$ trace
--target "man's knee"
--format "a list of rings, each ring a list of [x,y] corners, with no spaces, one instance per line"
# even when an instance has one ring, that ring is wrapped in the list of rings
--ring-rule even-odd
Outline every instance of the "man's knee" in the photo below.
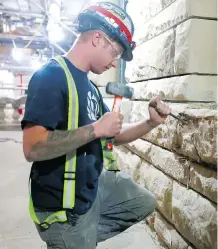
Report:
[[[152,193],[147,190],[146,190],[142,198],[143,198],[143,208],[145,213],[145,217],[146,216],[150,214],[154,211],[157,206],[157,202],[155,197]]]

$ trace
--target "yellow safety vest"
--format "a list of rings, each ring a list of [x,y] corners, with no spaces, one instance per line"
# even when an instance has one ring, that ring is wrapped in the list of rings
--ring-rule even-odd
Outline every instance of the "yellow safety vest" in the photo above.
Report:
[[[66,222],[67,220],[66,209],[73,209],[75,205],[75,190],[76,182],[75,178],[76,174],[76,151],[66,154],[65,170],[64,175],[63,199],[62,204],[63,202],[63,210],[54,213],[49,216],[43,221],[39,221],[36,215],[33,204],[32,198],[30,193],[29,209],[30,215],[32,219],[36,224],[41,225],[45,229],[49,228],[49,226],[56,222]],[[79,105],[78,96],[76,85],[71,73],[69,70],[67,65],[64,59],[60,56],[58,56],[53,59],[63,68],[67,79],[68,89],[69,102],[68,111],[68,130],[74,130],[78,128],[79,109]],[[116,156],[112,152],[107,150],[106,145],[106,139],[102,137],[101,143],[103,154],[104,164],[104,168],[107,170],[119,171],[117,164]],[[102,106],[100,103],[100,112],[101,116],[103,115]],[[94,85],[93,86],[98,96],[100,97],[98,91]]]

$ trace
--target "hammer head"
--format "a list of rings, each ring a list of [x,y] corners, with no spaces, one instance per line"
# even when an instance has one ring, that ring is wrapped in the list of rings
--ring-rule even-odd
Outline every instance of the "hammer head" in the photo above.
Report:
[[[109,82],[106,87],[106,91],[109,95],[110,94],[117,96],[120,96],[126,98],[131,99],[133,95],[133,88],[127,86],[121,83],[117,83]]]

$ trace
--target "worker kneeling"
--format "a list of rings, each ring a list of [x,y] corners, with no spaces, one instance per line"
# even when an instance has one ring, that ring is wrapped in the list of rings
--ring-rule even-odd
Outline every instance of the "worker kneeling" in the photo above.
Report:
[[[112,237],[120,233],[141,220],[154,211],[156,204],[154,196],[146,189],[138,185],[125,173],[118,170],[116,159],[112,151],[107,148],[108,137],[116,145],[128,143],[137,139],[149,132],[164,121],[170,112],[170,108],[158,99],[152,99],[158,104],[156,109],[149,107],[150,119],[134,124],[123,124],[123,117],[120,113],[110,112],[103,100],[98,88],[88,79],[88,71],[99,75],[112,67],[116,67],[119,57],[130,62],[133,57],[132,51],[135,47],[132,37],[134,32],[134,27],[131,19],[126,12],[114,4],[102,2],[88,8],[79,14],[77,21],[80,34],[70,50],[63,56],[59,56],[54,58],[36,72],[31,79],[29,85],[24,117],[21,123],[23,131],[23,149],[25,157],[29,162],[33,162],[30,175],[30,215],[36,226],[42,240],[46,242],[48,249],[95,249],[97,243]]]

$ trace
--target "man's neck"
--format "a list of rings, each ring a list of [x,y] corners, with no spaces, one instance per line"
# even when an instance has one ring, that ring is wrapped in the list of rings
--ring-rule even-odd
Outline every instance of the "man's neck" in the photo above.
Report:
[[[90,70],[89,56],[88,51],[83,45],[79,44],[75,44],[65,55],[68,60],[77,68],[82,71],[87,72]]]

